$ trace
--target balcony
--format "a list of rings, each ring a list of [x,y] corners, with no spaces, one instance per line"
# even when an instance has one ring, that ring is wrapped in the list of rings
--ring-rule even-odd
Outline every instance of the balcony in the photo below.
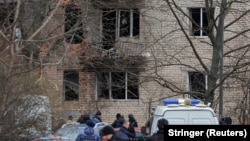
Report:
[[[87,49],[86,55],[86,59],[87,58],[85,63],[95,68],[102,67],[100,68],[107,67],[117,67],[121,68],[128,67],[138,67],[144,65],[146,62],[147,53],[146,49],[146,45],[142,44],[142,43],[122,42],[117,42],[113,44],[113,46],[109,49],[104,49],[102,48],[102,44],[89,45]]]

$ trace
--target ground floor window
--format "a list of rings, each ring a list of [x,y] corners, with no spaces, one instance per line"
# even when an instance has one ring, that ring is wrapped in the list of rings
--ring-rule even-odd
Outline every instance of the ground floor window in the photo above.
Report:
[[[138,83],[139,79],[138,76],[138,72],[98,72],[97,75],[97,94],[98,98],[113,99],[121,99],[125,100],[130,99],[139,99],[139,88]]]
[[[65,101],[69,101],[78,100],[79,96],[79,72],[75,71],[64,71],[64,78],[63,82],[64,94],[64,99]]]
[[[194,98],[203,99],[206,97],[203,95],[197,95],[190,92],[197,92],[205,94],[206,88],[206,75],[202,74],[204,73],[198,72],[188,72],[188,81],[189,85],[190,97]]]

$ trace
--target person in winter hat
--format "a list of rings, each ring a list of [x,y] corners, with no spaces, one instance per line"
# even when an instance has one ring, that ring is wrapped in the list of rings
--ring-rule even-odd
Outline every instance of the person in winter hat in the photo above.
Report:
[[[128,130],[130,132],[133,134],[137,134],[135,132],[135,127],[138,127],[138,124],[134,116],[132,115],[134,114],[128,114],[129,125]],[[131,139],[134,140],[135,140],[135,138]]]
[[[119,119],[121,116],[121,114],[119,113],[116,114],[116,119],[114,121],[111,125],[113,128],[117,128],[120,127],[118,121],[119,123]]]
[[[122,115],[118,118],[116,128],[118,128],[122,127],[125,117],[124,119],[124,115]]]
[[[79,122],[81,124],[86,124],[86,121],[89,120],[90,120],[90,116],[87,114],[83,114],[85,115],[81,115],[81,117],[76,121]]]
[[[86,122],[87,126],[88,127],[84,128],[83,132],[79,134],[78,135],[75,141],[101,141],[100,136],[99,134],[95,132],[93,128],[95,125],[92,121],[93,120],[87,120]]]
[[[102,122],[101,115],[102,117],[102,113],[99,111],[98,110],[94,116],[93,116],[92,120],[94,123],[95,124],[101,122]]]
[[[163,119],[159,119],[157,123],[158,129],[158,131],[148,138],[147,141],[164,141],[164,126],[168,125],[169,123],[167,119],[161,118]]]
[[[133,114],[128,114],[128,118],[131,126],[136,127],[138,127],[138,124]]]
[[[100,132],[102,141],[130,141],[128,137],[129,136],[127,136],[121,132],[117,131],[119,132],[115,132],[113,127],[108,125],[106,125]]]

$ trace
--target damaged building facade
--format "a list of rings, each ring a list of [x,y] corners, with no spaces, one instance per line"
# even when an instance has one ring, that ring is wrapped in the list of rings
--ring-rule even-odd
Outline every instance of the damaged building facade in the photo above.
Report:
[[[40,2],[39,0],[33,1],[26,1],[23,5],[24,10],[22,11],[25,16],[23,22],[30,26],[23,26],[22,33],[25,37],[29,37],[34,34],[35,29],[42,27],[38,34],[32,40],[37,48],[35,53],[43,69],[43,75],[47,77],[56,91],[53,95],[58,98],[52,103],[57,103],[53,110],[57,113],[53,119],[66,118],[70,115],[74,116],[75,120],[83,114],[94,114],[96,110],[101,110],[103,120],[111,124],[118,112],[126,116],[131,112],[138,121],[139,125],[143,126],[149,118],[154,107],[161,104],[162,99],[167,98],[179,98],[194,97],[203,100],[208,86],[208,77],[209,73],[206,69],[211,67],[213,54],[213,49],[208,37],[210,31],[206,28],[210,25],[207,19],[208,14],[205,8],[205,2],[196,0],[187,1],[177,0],[175,4],[183,11],[176,10],[174,15],[166,0],[61,0],[57,2],[53,1]],[[240,82],[235,75],[225,80],[223,85],[224,93],[224,116],[229,116],[233,117],[235,123],[239,123],[238,118],[245,106],[249,106],[249,99],[245,97],[244,88],[241,87],[242,82]],[[226,50],[238,45],[247,46],[246,37],[239,36],[236,40],[225,42]],[[218,84],[214,90],[214,101],[209,101],[219,115],[219,88]],[[44,17],[40,19],[37,15],[34,15],[36,8],[26,8],[41,4],[45,6],[39,15]],[[241,29],[249,24],[240,20],[239,24],[234,25],[229,29]],[[219,2],[213,6],[214,15],[218,15],[220,8]],[[234,37],[233,33],[225,32],[225,40]],[[229,24],[230,20],[234,20],[233,16],[229,14],[224,23]],[[225,64],[229,64],[233,62],[232,60],[225,58]],[[35,25],[30,23],[39,23],[33,19],[39,20],[42,23]],[[204,93],[204,95],[200,95],[192,92]],[[239,4],[235,8],[243,6]],[[29,30],[31,26],[34,30]],[[245,36],[249,36],[246,31]],[[225,71],[230,71],[230,69],[225,69]],[[178,25],[181,24],[182,28]]]

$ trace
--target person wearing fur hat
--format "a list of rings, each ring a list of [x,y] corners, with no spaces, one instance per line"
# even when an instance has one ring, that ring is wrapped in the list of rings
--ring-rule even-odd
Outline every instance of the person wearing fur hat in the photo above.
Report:
[[[104,126],[100,132],[102,141],[130,141],[128,137],[128,136],[121,132],[120,131],[116,132],[115,132],[113,127],[109,125],[106,125],[105,128]]]
[[[95,125],[92,121],[93,120],[87,120],[86,122],[87,126],[88,127],[84,128],[83,132],[78,134],[78,135],[75,141],[101,141],[99,134],[95,132],[93,128]]]

